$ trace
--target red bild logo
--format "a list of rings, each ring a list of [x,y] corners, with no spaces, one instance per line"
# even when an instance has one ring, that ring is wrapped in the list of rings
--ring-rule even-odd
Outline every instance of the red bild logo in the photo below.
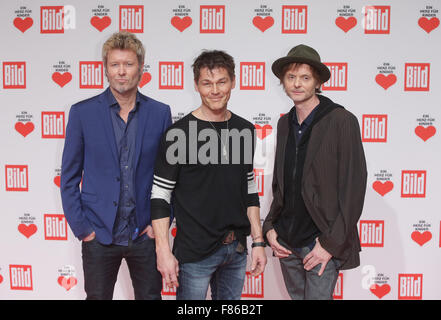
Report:
[[[200,33],[225,33],[225,5],[200,5]]]
[[[425,198],[426,194],[426,176],[427,174],[425,170],[403,170],[402,173],[401,198]]]
[[[364,25],[365,34],[390,34],[390,16],[391,6],[366,6],[363,8],[364,12],[364,22],[363,27]]]
[[[430,83],[430,63],[405,63],[405,86],[404,91],[429,91]]]
[[[293,5],[295,6],[283,5],[282,8],[282,33],[307,33],[307,6],[303,5]]]
[[[331,75],[330,79],[325,83],[323,84],[322,89],[324,90],[343,91],[347,91],[348,63],[329,63],[323,62],[329,68]]]
[[[399,292],[398,297],[399,300],[422,300],[422,294],[423,274],[399,274],[398,277],[399,286],[398,291]]]
[[[65,138],[65,112],[42,112],[41,116],[42,130],[42,138]]]
[[[183,74],[184,62],[159,62],[159,89],[183,89]]]
[[[162,288],[161,295],[166,296],[176,296],[176,289],[175,287],[171,288],[168,287],[166,283],[165,279],[162,279]]]
[[[67,225],[65,217],[63,214],[44,214],[44,222],[45,236],[45,240],[67,240]]]
[[[360,226],[359,230],[360,234],[360,243],[361,247],[384,247],[384,221],[373,220],[367,221],[369,220],[360,220]]]
[[[5,168],[6,191],[23,191],[27,192],[29,187],[28,180],[28,165],[6,165]]]
[[[263,273],[262,273],[257,276],[253,276],[250,272],[246,272],[245,281],[244,280],[244,285],[241,297],[258,298],[264,298],[264,277]]]
[[[9,265],[10,277],[10,286],[11,290],[33,290],[32,271],[32,266],[28,265]]]
[[[362,122],[362,142],[387,142],[387,115],[363,115]]]
[[[103,62],[99,61],[79,61],[80,83],[80,89],[103,89]]]
[[[265,62],[240,62],[240,90],[265,90]]]
[[[120,19],[119,23],[119,27],[120,31],[127,31],[133,33],[143,33],[144,23],[144,5],[121,5],[119,8]]]
[[[41,21],[40,26],[40,33],[64,33],[64,6],[41,6],[40,11],[41,16],[40,21]]]
[[[255,178],[255,182],[257,187],[257,191],[259,196],[263,196],[264,194],[264,169],[254,169]]]
[[[339,273],[336,283],[333,293],[333,299],[339,299],[339,300],[343,299],[343,274],[341,273]]]
[[[22,89],[26,88],[26,62],[3,62],[3,89]]]

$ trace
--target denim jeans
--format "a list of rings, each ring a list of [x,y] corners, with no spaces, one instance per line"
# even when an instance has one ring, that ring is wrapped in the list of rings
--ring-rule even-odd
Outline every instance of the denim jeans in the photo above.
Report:
[[[85,290],[87,295],[86,300],[112,300],[114,288],[122,259],[126,259],[133,287],[136,300],[161,300],[162,278],[156,267],[156,257],[154,240],[147,237],[147,239],[139,242],[134,242],[129,239],[129,246],[111,245],[104,245],[99,243],[96,238],[92,241],[82,242],[83,268],[84,272]]]
[[[229,244],[224,244],[212,255],[198,262],[180,264],[179,269],[179,286],[177,289],[177,300],[205,300],[207,295],[208,287],[210,284],[211,290],[211,296],[213,300],[240,300],[244,283],[246,268],[247,256],[246,252],[238,253],[236,249],[239,242],[236,240]]]
[[[318,277],[318,273],[321,267],[321,264],[319,264],[309,271],[304,269],[303,260],[308,253],[313,249],[315,242],[309,246],[292,249],[282,240],[278,237],[278,242],[283,246],[291,250],[293,253],[286,258],[280,258],[280,263],[285,285],[292,300],[332,300],[333,293],[339,272],[340,263],[336,258],[331,258],[327,264],[322,275]]]

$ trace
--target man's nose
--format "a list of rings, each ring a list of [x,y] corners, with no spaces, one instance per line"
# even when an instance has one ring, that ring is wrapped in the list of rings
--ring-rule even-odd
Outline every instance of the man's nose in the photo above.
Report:
[[[120,64],[118,70],[118,74],[122,75],[126,73],[126,69],[124,65],[125,64]]]

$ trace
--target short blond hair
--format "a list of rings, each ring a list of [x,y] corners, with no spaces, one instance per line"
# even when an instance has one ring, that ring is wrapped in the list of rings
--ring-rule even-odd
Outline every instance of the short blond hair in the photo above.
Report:
[[[107,64],[107,56],[109,52],[114,49],[127,50],[132,50],[136,55],[140,66],[144,64],[145,49],[141,41],[132,33],[124,31],[120,31],[122,32],[117,32],[113,34],[103,45],[102,50],[102,57],[105,67]]]

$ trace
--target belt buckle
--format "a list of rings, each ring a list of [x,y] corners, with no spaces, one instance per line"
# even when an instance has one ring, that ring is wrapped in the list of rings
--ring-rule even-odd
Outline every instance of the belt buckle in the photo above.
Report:
[[[230,231],[223,241],[223,244],[231,244],[236,238],[234,232],[235,231]]]

